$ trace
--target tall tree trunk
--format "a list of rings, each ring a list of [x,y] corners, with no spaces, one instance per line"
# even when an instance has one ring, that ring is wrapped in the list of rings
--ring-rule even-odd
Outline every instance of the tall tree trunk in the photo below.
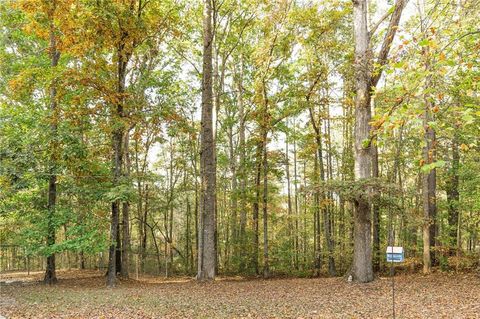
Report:
[[[255,274],[259,274],[258,260],[259,238],[259,225],[258,221],[259,217],[260,191],[261,177],[262,166],[263,144],[262,136],[258,142],[256,150],[256,162],[255,185],[255,198],[252,206],[253,210],[252,218],[253,226],[253,230],[254,234],[253,243],[252,265],[254,268]]]
[[[213,30],[212,25],[212,0],[205,0],[203,28],[203,63],[202,86],[201,152],[201,210],[199,242],[198,261],[198,270],[197,279],[201,281],[214,279],[216,266],[215,222],[216,192],[216,172],[214,134],[213,129],[213,112],[212,69]]]
[[[326,230],[325,232],[328,251],[329,271],[329,276],[336,276],[336,270],[334,254],[335,245],[334,236],[334,222],[333,215],[334,206],[333,195],[331,191],[328,191],[327,194],[328,199],[327,208],[327,213],[325,221],[325,226]],[[330,127],[330,115],[329,106],[328,103],[325,107],[325,112],[326,116],[325,123],[325,128],[327,152],[327,179],[332,180],[333,178],[332,148],[331,146]]]
[[[435,261],[435,254],[431,251],[435,247],[436,231],[436,214],[437,210],[436,203],[436,169],[434,168],[423,174],[423,195],[422,193],[424,222],[423,229],[423,272],[428,274],[431,270],[431,266]],[[423,118],[425,146],[423,150],[423,160],[425,165],[436,162],[436,134],[434,128],[429,124],[434,120],[433,111],[433,105],[430,93],[428,91],[432,86],[431,65],[429,49],[423,47],[422,52],[424,59],[424,66],[427,74],[425,79],[424,90],[426,92],[423,97],[424,101],[424,111]],[[421,21],[422,33],[428,32],[422,14]],[[422,10],[424,13],[425,8],[423,3]]]
[[[293,161],[294,167],[294,174],[293,178],[294,186],[294,214],[295,218],[294,237],[294,247],[295,255],[294,253],[295,263],[295,269],[299,269],[299,250],[300,252],[299,245],[299,218],[300,214],[299,214],[298,191],[298,181],[297,158],[296,133],[296,123],[294,119],[293,126],[294,133],[293,146],[293,153],[294,157]],[[304,259],[306,256],[304,253]]]
[[[130,202],[124,202],[122,209],[122,249],[121,253],[122,257],[121,262],[121,276],[128,279],[129,273],[129,264],[130,256],[129,258],[130,250],[130,228],[129,214]],[[129,136],[128,131],[125,135],[124,142],[125,168],[126,176],[128,177],[130,173],[130,167],[131,165],[129,149]]]
[[[326,191],[322,189],[318,194],[319,198],[319,208],[323,217],[324,226],[325,242],[327,247],[329,266],[329,274],[333,276],[336,275],[336,270],[333,253],[333,243],[331,231],[329,205],[331,205],[326,202],[330,200],[326,195]],[[321,182],[325,182],[326,178],[324,162],[323,157],[323,148],[321,136],[322,132],[321,125],[321,119],[318,123],[315,119],[313,108],[309,108],[310,122],[314,130],[315,134],[315,140],[317,149],[317,153],[316,158],[318,160],[319,176]],[[318,231],[320,228],[320,216],[318,216]],[[317,264],[320,264],[319,260]]]
[[[135,138],[134,142],[135,156],[135,167],[137,176],[137,192],[138,196],[137,205],[137,215],[138,221],[137,225],[138,229],[138,241],[139,245],[138,247],[137,256],[140,260],[140,269],[143,270],[144,268],[144,255],[145,251],[144,242],[145,225],[143,204],[144,196],[144,183],[142,183],[141,173],[139,161],[140,152],[139,147],[139,138]],[[135,131],[134,136],[137,135]]]
[[[116,274],[120,274],[122,270],[122,238],[120,228],[121,230],[120,213],[120,204],[119,206],[119,220],[117,224],[117,235],[115,247],[115,260]]]
[[[128,35],[126,32],[123,32],[117,50],[117,86],[116,91],[120,96],[119,101],[115,107],[112,116],[113,125],[115,128],[112,135],[113,149],[113,168],[112,172],[113,178],[113,187],[118,187],[122,173],[123,159],[123,144],[124,128],[123,119],[125,115],[124,113],[123,100],[122,96],[125,91],[125,84],[128,61],[130,56],[126,50],[126,46],[125,42]],[[114,287],[116,283],[116,279],[117,267],[116,263],[117,257],[117,249],[116,245],[119,234],[118,230],[119,228],[120,201],[116,200],[111,203],[111,224],[110,243],[108,264],[107,287]]]
[[[239,121],[240,119],[239,128],[239,153],[240,175],[240,229],[239,234],[241,251],[245,251],[246,247],[246,226],[247,218],[246,195],[247,171],[245,165],[246,165],[245,126],[245,116],[243,96],[243,57],[241,57],[240,73],[238,77],[237,85],[238,93]],[[242,255],[240,265],[240,271],[244,271],[246,265],[243,253]]]
[[[371,178],[372,168],[370,133],[371,110],[370,105],[370,63],[369,36],[367,28],[367,0],[354,0],[354,17],[355,57],[355,74],[356,82],[355,111],[355,179],[359,181]],[[352,271],[353,278],[360,282],[368,282],[373,280],[372,260],[371,237],[370,205],[366,195],[358,194],[355,199],[354,224],[354,251]]]
[[[450,254],[453,255],[454,250],[453,247],[457,248],[459,247],[459,243],[457,239],[459,215],[459,211],[458,207],[459,201],[459,171],[460,159],[458,141],[458,137],[456,133],[452,140],[451,146],[452,150],[452,156],[451,165],[450,169],[448,173],[448,177],[446,185],[447,200],[448,210],[448,223],[450,228],[449,232],[451,244]]]
[[[344,136],[345,134],[344,146],[342,154],[342,170],[343,175],[342,180],[347,181],[351,181],[354,177],[354,156],[353,152],[354,138],[353,133],[354,107],[346,103],[344,111],[345,118],[344,127]],[[342,228],[344,229],[343,236],[344,247],[342,256],[345,261],[346,259],[350,248],[353,248],[353,214],[352,203],[347,201],[345,198],[342,198],[343,202],[344,218],[344,222]],[[345,93],[345,97],[348,97],[349,95],[354,93],[353,81],[348,78],[345,79],[347,85],[347,89]]]
[[[372,203],[373,217],[373,271],[380,271],[380,260],[381,256],[380,245],[380,208],[378,204],[374,203],[373,205]],[[372,146],[372,174],[374,178],[379,178],[378,148],[376,144]]]
[[[169,192],[167,204],[167,208],[165,212],[164,218],[165,236],[165,273],[167,278],[173,270],[169,268],[173,267],[173,250],[172,246],[173,240],[173,218],[174,202],[176,179],[174,169],[174,154],[175,150],[173,137],[170,141],[170,164],[168,176],[168,186]]]
[[[436,204],[436,169],[434,168],[423,175],[423,209],[424,213],[423,238],[424,249],[423,256],[423,260],[424,264],[423,269],[423,273],[430,273],[432,262],[435,257],[431,250],[435,245],[435,234]],[[436,138],[434,129],[429,124],[433,119],[429,97],[424,100],[426,102],[424,115],[425,141],[426,145],[423,151],[423,157],[426,164],[430,164],[436,161]]]
[[[185,250],[186,258],[185,263],[186,261],[185,269],[187,273],[193,273],[193,251],[191,235],[191,208],[189,192],[185,192],[186,206],[186,220],[185,239],[186,237],[185,244]],[[185,190],[188,190],[187,177],[187,173],[185,170],[184,175],[184,184]]]
[[[303,197],[303,261],[305,269],[307,266],[307,258],[308,244],[307,223],[307,194],[308,193],[304,192]],[[307,189],[307,181],[306,174],[307,160],[303,161],[303,185],[304,189]]]
[[[143,215],[142,220],[143,218],[143,235],[141,245],[142,249],[142,253],[141,257],[142,261],[142,270],[145,271],[145,262],[147,255],[147,248],[148,238],[147,225],[150,207],[149,206],[149,185],[145,183],[145,189],[144,193],[145,198]]]
[[[356,181],[369,180],[372,176],[373,156],[371,129],[370,125],[371,117],[371,106],[370,106],[372,90],[377,84],[382,74],[381,68],[387,63],[391,45],[396,33],[401,16],[406,0],[397,0],[394,7],[376,62],[380,69],[371,75],[372,59],[372,53],[370,49],[370,39],[372,35],[367,30],[367,0],[354,0],[354,6],[353,10],[354,16],[355,60],[355,88],[356,92],[355,101],[355,177]],[[352,272],[354,279],[360,282],[368,282],[373,280],[372,255],[370,204],[365,194],[358,194],[354,202],[355,206],[354,217],[354,254]]]
[[[296,268],[295,256],[297,252],[294,248],[294,243],[293,236],[291,218],[292,220],[292,210],[291,187],[290,171],[289,158],[289,138],[288,133],[285,133],[285,167],[287,183],[287,236],[289,245],[289,249],[292,253],[292,265]],[[288,120],[287,122],[287,129],[288,127]]]
[[[129,261],[130,247],[129,214],[130,202],[125,202],[122,206],[122,246],[121,257],[122,255],[121,264],[121,276],[125,278],[129,278]]]
[[[268,168],[267,145],[267,138],[268,138],[267,134],[264,134],[263,145],[263,158],[262,162],[263,172],[263,206],[262,204],[263,212],[263,235],[264,239],[263,244],[263,255],[264,259],[263,276],[264,278],[268,278],[270,276],[269,263],[268,240]]]
[[[320,197],[319,176],[319,166],[318,153],[315,151],[314,174],[315,183],[317,186],[314,195],[314,244],[315,242],[314,249],[314,276],[319,276],[321,271],[321,234],[320,223],[321,225],[320,216],[321,212],[320,207],[321,203],[320,202],[321,195]]]
[[[238,231],[237,227],[238,223],[238,203],[237,170],[237,166],[236,153],[234,148],[233,135],[233,126],[228,127],[228,134],[230,157],[230,162],[231,184],[231,196],[230,200],[231,220],[230,231],[234,254],[237,252],[238,240]],[[227,249],[230,247],[226,247],[227,252],[230,252],[231,249]]]
[[[48,187],[48,198],[47,209],[48,213],[47,218],[47,246],[51,247],[51,246],[55,245],[56,236],[54,223],[57,192],[56,184],[57,182],[56,167],[58,142],[56,141],[58,133],[58,125],[57,92],[57,80],[54,79],[50,88],[50,108],[52,119],[51,118],[50,131],[52,140],[50,148],[51,153],[50,158],[49,180]],[[50,51],[51,65],[52,69],[56,68],[60,57],[60,53],[57,49],[57,44],[55,34],[55,27],[53,23],[53,16],[55,11],[56,1],[52,1],[52,6],[53,6],[50,18],[52,20],[50,24]],[[54,253],[50,253],[47,257],[47,264],[44,279],[44,283],[49,284],[53,284],[57,282],[56,274],[55,255]]]

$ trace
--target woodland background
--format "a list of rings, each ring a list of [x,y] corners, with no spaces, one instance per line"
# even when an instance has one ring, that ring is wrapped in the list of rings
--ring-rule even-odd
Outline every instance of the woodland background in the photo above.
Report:
[[[212,134],[209,150],[215,164],[216,198],[213,210],[215,270],[217,274],[319,276],[339,276],[350,272],[354,257],[355,209],[365,201],[371,243],[373,271],[385,270],[384,254],[388,243],[406,248],[406,269],[430,271],[430,264],[443,270],[473,269],[479,265],[480,189],[479,2],[474,0],[374,1],[352,1],[224,0],[220,1],[146,0],[5,0],[0,2],[0,261],[2,270],[47,269],[46,281],[54,281],[54,268],[104,268],[114,248],[116,261],[109,270],[127,277],[135,272],[171,276],[197,273],[205,193],[201,161],[202,106],[210,99]],[[358,63],[358,30],[354,34],[354,11],[362,4],[368,27],[365,69],[373,81],[367,81],[373,116],[365,121],[368,133],[355,131],[362,70]],[[359,179],[354,165],[359,162],[360,149],[368,150],[367,176]],[[210,42],[210,82],[205,82],[207,49]],[[368,274],[359,281],[370,281]]]

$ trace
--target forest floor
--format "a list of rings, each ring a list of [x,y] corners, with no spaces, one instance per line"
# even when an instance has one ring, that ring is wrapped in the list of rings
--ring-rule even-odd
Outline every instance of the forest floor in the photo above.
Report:
[[[368,284],[347,283],[343,278],[287,279],[264,279],[221,278],[212,283],[198,283],[190,278],[179,278],[169,279],[145,277],[140,280],[123,280],[113,289],[105,288],[105,277],[97,271],[58,271],[59,283],[54,286],[46,286],[39,282],[42,274],[13,273],[0,275],[0,317],[11,318],[353,318],[388,318],[392,315],[391,279],[381,277]],[[480,318],[480,276],[476,274],[458,274],[436,273],[428,276],[416,275],[399,275],[395,277],[396,311],[397,318]]]

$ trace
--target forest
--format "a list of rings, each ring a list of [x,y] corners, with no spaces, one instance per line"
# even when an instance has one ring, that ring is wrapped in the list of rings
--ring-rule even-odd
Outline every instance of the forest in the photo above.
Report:
[[[0,0],[0,272],[6,301],[0,302],[15,319],[33,315],[22,304],[21,290],[35,300],[45,288],[53,294],[76,284],[114,289],[97,291],[124,299],[123,289],[147,280],[175,281],[184,278],[192,291],[198,298],[207,298],[198,282],[211,285],[214,292],[222,295],[232,279],[232,285],[271,285],[272,291],[285,288],[282,277],[298,285],[338,285],[339,292],[350,284],[361,295],[366,287],[376,287],[389,296],[388,283],[381,281],[396,271],[404,288],[428,281],[431,288],[449,276],[463,276],[466,297],[460,301],[473,307],[456,315],[475,318],[480,310],[467,293],[480,290],[480,195],[480,1],[474,0],[26,0]],[[249,317],[242,307],[223,314],[211,309],[201,314],[165,305],[161,317]],[[330,311],[291,307],[282,313],[256,309],[252,317],[336,317]],[[7,282],[19,274],[47,284],[12,290]],[[387,246],[403,247],[402,263],[386,262]],[[373,307],[360,313],[344,312],[345,317],[387,317]],[[154,314],[110,314],[111,318],[145,318]],[[67,315],[81,318],[98,317],[97,312]],[[432,317],[415,311],[411,317]]]

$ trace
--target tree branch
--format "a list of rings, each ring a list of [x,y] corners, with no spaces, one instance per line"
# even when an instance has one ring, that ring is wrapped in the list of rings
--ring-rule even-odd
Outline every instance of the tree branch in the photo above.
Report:
[[[403,10],[408,0],[396,0],[395,7],[390,20],[386,35],[384,39],[376,62],[379,66],[379,70],[376,74],[372,75],[370,83],[371,87],[376,87],[377,84],[382,74],[382,68],[387,62],[389,51],[397,30],[401,16]]]
[[[379,20],[377,23],[372,26],[370,31],[369,32],[369,38],[371,38],[378,28],[393,12],[390,8]]]

